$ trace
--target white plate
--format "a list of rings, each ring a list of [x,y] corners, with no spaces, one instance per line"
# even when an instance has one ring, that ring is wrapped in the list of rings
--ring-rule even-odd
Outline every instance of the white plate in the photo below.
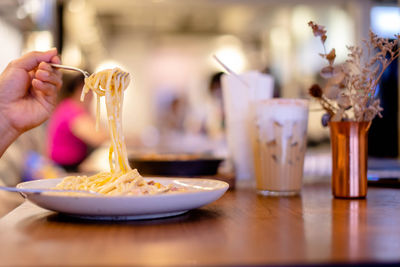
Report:
[[[171,216],[181,214],[189,210],[201,207],[214,201],[221,197],[229,187],[228,184],[222,181],[207,179],[185,178],[151,178],[144,178],[166,185],[172,183],[180,187],[186,187],[189,191],[154,195],[130,196],[70,196],[51,194],[34,194],[30,193],[26,194],[27,199],[39,206],[46,209],[70,215],[88,219],[111,220],[147,219]],[[19,188],[52,188],[63,179],[61,178],[57,179],[39,180],[21,183],[16,186]]]

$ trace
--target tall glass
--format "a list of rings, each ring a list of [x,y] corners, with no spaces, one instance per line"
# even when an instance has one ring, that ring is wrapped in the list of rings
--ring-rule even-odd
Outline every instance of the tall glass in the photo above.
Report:
[[[224,75],[222,78],[222,85],[224,105],[224,109],[226,116],[226,134],[230,157],[234,165],[237,180],[251,180],[254,176],[251,142],[251,133],[250,126],[253,121],[251,109],[255,101],[272,98],[273,92],[273,86],[274,82],[272,76],[255,71],[250,71],[245,73],[241,74],[236,77],[232,75]]]
[[[288,196],[299,194],[302,186],[303,169],[307,138],[308,110],[308,100],[300,99],[281,99],[277,98],[257,102],[254,106],[254,121],[252,129],[252,145],[254,156],[254,165],[257,191],[261,194],[266,195]]]

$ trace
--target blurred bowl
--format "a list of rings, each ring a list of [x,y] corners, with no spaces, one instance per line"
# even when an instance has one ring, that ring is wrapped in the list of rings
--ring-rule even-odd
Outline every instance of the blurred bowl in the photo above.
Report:
[[[133,155],[129,157],[130,167],[138,169],[139,173],[143,175],[179,176],[184,176],[188,177],[193,176],[208,176],[217,174],[219,166],[223,159],[219,158],[214,158],[209,156],[187,155],[178,154],[180,155],[166,154],[156,154],[152,155],[144,155],[138,156]]]

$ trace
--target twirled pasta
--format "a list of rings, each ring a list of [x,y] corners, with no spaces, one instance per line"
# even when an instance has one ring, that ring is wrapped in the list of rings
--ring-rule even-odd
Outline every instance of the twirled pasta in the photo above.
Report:
[[[82,91],[81,100],[82,101],[87,93],[91,90],[96,94],[97,103],[96,108],[96,116],[97,120],[96,127],[98,127],[100,115],[100,97],[105,96],[106,107],[107,111],[108,124],[110,132],[111,142],[109,158],[111,172],[118,171],[125,173],[131,169],[129,165],[122,130],[122,111],[124,92],[128,86],[130,81],[130,75],[118,68],[108,69],[93,74],[89,77],[85,79],[85,85]],[[112,155],[114,155],[114,165],[112,161]]]
[[[83,101],[85,96],[90,90],[96,94],[97,101],[96,112],[96,127],[98,127],[100,112],[100,99],[103,95],[105,98],[109,131],[110,129],[111,144],[109,152],[109,156],[110,172],[102,172],[92,176],[73,176],[65,177],[56,187],[57,189],[78,190],[85,190],[107,195],[130,195],[153,194],[180,190],[172,185],[166,186],[159,184],[161,183],[148,182],[142,178],[136,169],[132,170],[129,165],[124,137],[122,133],[122,110],[124,91],[128,87],[130,80],[130,74],[118,68],[113,69],[107,69],[93,74],[85,79],[85,84],[81,96],[81,101]]]

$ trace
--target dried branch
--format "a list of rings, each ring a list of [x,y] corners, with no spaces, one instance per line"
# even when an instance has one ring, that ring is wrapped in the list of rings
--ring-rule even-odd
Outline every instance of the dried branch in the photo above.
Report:
[[[396,40],[390,41],[386,38],[381,38],[371,31],[369,33],[369,40],[362,40],[363,47],[357,46],[347,46],[349,53],[345,64],[339,67],[333,65],[336,57],[336,53],[334,48],[327,54],[325,44],[327,37],[327,32],[324,27],[311,21],[308,24],[312,29],[314,36],[319,37],[324,49],[324,54],[320,54],[323,58],[327,60],[328,65],[321,70],[321,75],[326,81],[326,85],[322,88],[318,85],[313,85],[309,91],[310,95],[317,99],[330,116],[331,120],[340,121],[340,120],[371,121],[377,114],[380,118],[382,109],[380,105],[379,99],[375,99],[376,88],[384,72],[391,63],[398,58],[400,54],[400,50],[398,46],[400,35],[395,35]]]

